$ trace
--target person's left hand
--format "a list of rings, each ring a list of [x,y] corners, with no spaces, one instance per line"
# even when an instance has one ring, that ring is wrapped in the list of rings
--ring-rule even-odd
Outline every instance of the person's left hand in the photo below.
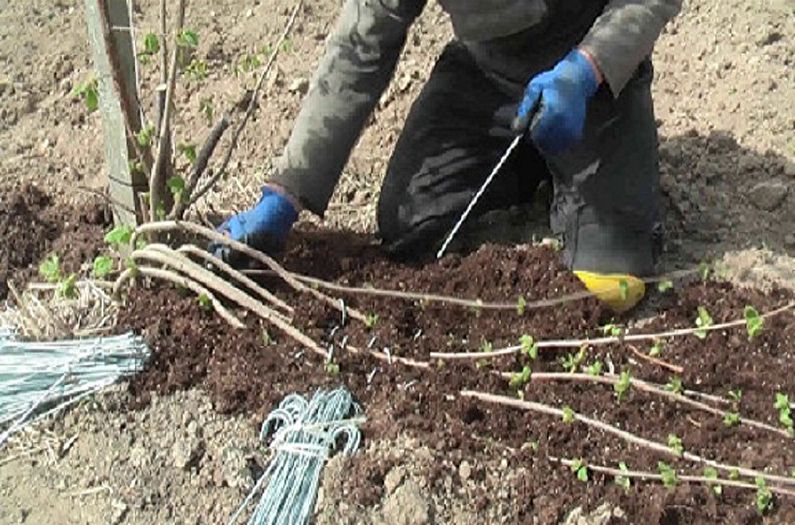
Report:
[[[536,76],[529,82],[511,128],[516,133],[523,133],[529,129],[530,136],[537,147],[545,153],[556,154],[562,153],[582,139],[586,116],[587,104],[597,91],[600,83],[598,71],[582,50],[574,49],[552,69]]]

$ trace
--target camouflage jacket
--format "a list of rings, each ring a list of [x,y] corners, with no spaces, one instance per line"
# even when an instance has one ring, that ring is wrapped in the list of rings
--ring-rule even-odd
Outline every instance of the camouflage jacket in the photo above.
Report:
[[[574,46],[580,45],[595,58],[613,95],[619,94],[644,58],[650,55],[663,26],[679,12],[683,0],[438,0],[450,17],[456,37],[466,46],[482,69],[517,100],[529,76],[549,68]],[[281,186],[305,208],[318,215],[323,215],[352,149],[371,113],[391,79],[410,26],[424,8],[427,0],[346,0],[311,83],[272,181]]]

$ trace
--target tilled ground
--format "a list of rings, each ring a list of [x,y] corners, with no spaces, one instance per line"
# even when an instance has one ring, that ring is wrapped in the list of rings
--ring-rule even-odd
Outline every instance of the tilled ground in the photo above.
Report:
[[[131,382],[131,391],[143,405],[151,392],[166,393],[194,386],[205,388],[219,411],[265,414],[286,394],[339,384],[349,387],[366,408],[368,420],[363,429],[366,440],[413,436],[429,446],[433,458],[419,474],[429,491],[443,491],[451,481],[467,496],[468,511],[482,519],[494,519],[494,509],[523,523],[539,516],[543,523],[554,523],[578,503],[592,509],[606,501],[622,509],[631,523],[756,522],[755,491],[725,488],[720,498],[704,486],[683,483],[675,489],[641,481],[625,492],[608,476],[591,472],[585,484],[566,468],[549,460],[550,456],[577,459],[596,465],[616,466],[622,460],[632,469],[655,471],[662,460],[685,473],[701,474],[702,466],[629,445],[601,431],[548,416],[478,402],[458,395],[464,388],[515,397],[518,393],[492,371],[517,371],[529,364],[534,372],[562,371],[561,360],[567,352],[543,350],[535,362],[524,356],[461,363],[433,361],[425,371],[346,352],[343,347],[388,349],[391,355],[428,361],[428,352],[476,350],[489,343],[495,348],[515,343],[522,333],[542,339],[596,336],[609,317],[592,298],[538,311],[493,311],[372,297],[346,297],[348,306],[379,317],[372,328],[350,320],[342,326],[340,312],[280,289],[279,293],[296,307],[296,324],[317,341],[334,346],[339,375],[328,374],[322,360],[271,331],[266,345],[264,327],[249,318],[250,330],[236,332],[198,305],[195,297],[157,288],[133,290],[121,326],[145,332],[156,353],[148,368]],[[295,239],[284,260],[288,268],[343,283],[425,292],[437,291],[487,301],[514,301],[521,291],[529,301],[580,291],[580,284],[560,266],[558,254],[548,249],[487,246],[465,257],[454,255],[419,269],[384,259],[365,239],[312,231]],[[671,433],[681,438],[685,450],[729,464],[789,475],[793,465],[795,442],[778,434],[745,426],[727,428],[721,418],[632,389],[619,403],[611,386],[587,383],[531,381],[521,392],[522,398],[572,410],[664,444]],[[724,409],[777,426],[774,394],[795,392],[795,380],[789,372],[795,335],[795,317],[789,312],[767,319],[762,334],[750,342],[743,327],[711,333],[703,340],[693,335],[664,341],[661,358],[684,369],[680,376],[684,387],[727,398],[729,390],[742,390],[741,400]],[[654,300],[659,312],[635,331],[651,332],[693,327],[699,305],[707,308],[715,323],[742,319],[746,304],[764,312],[789,303],[793,295],[780,291],[765,295],[717,282],[698,282],[679,286]],[[360,508],[377,507],[385,495],[385,478],[397,461],[366,455],[351,459],[346,483],[329,487],[324,497],[344,499]],[[666,384],[674,374],[633,354],[629,344],[588,348],[581,369],[599,360],[606,370],[629,371],[633,377]],[[517,472],[510,491],[500,496],[483,467],[461,478],[460,463],[483,465],[505,458]],[[777,523],[795,520],[793,501],[777,499],[771,517]],[[635,343],[635,350],[647,354],[650,343]]]

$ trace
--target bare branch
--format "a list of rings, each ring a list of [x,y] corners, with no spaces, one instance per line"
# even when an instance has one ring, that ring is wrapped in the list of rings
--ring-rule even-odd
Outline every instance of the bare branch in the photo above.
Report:
[[[260,91],[265,79],[270,71],[273,65],[283,43],[293,26],[299,11],[302,6],[302,0],[299,0],[293,9],[289,19],[266,64],[259,77],[245,113],[242,119],[233,133],[231,141],[220,166],[210,179],[194,194],[190,196],[189,207],[196,202],[210,190],[225,173],[241,134],[257,105]]]

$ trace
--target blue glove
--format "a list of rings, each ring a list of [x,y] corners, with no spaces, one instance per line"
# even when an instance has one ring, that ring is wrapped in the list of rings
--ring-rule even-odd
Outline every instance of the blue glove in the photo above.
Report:
[[[281,194],[265,186],[258,203],[251,209],[233,216],[224,222],[217,230],[222,233],[257,250],[270,254],[275,254],[282,251],[288,234],[298,217],[298,212],[289,200]],[[242,255],[224,245],[213,243],[210,248],[214,255],[233,265],[239,264]]]
[[[539,149],[546,153],[557,154],[561,153],[582,139],[586,116],[587,103],[595,94],[599,87],[595,71],[587,57],[577,50],[573,50],[552,69],[535,76],[529,83],[512,125],[514,133],[523,133],[529,128],[530,136]]]

